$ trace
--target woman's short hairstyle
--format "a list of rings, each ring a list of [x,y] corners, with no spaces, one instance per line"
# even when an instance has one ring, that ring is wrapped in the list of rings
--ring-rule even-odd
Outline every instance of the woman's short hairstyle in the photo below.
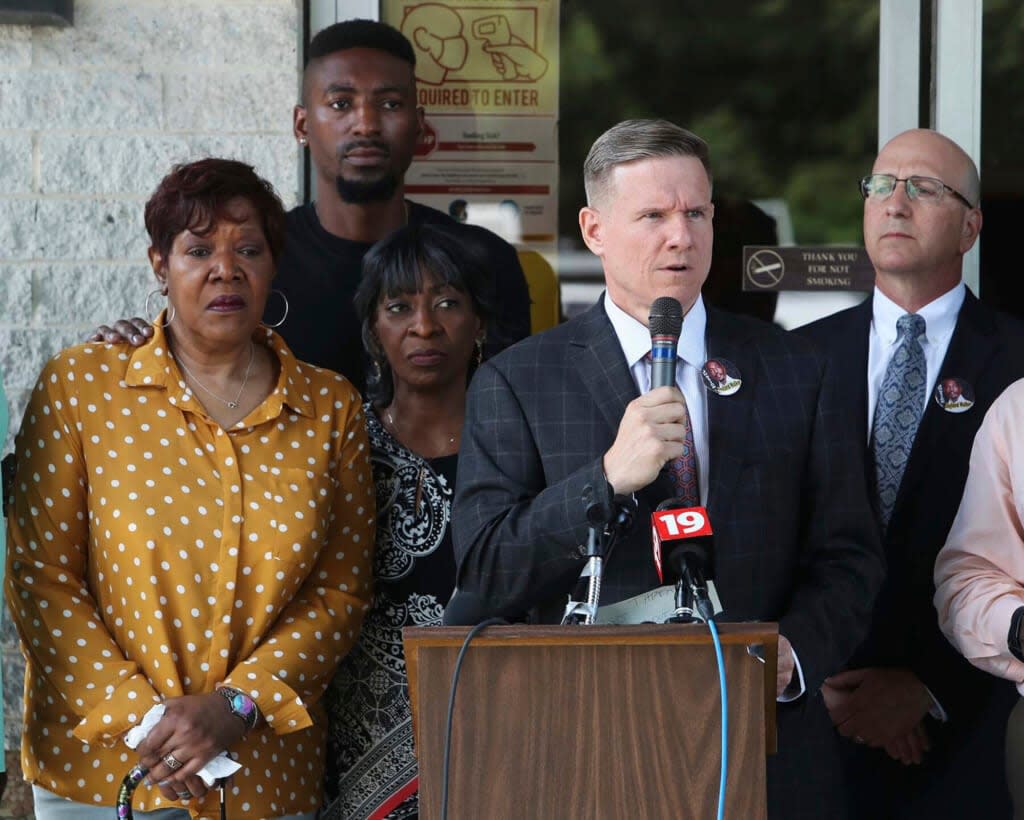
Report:
[[[416,293],[423,289],[424,277],[429,275],[470,297],[474,312],[486,328],[493,314],[493,276],[484,250],[469,232],[462,231],[456,236],[449,228],[431,223],[400,228],[375,244],[363,259],[361,280],[354,298],[356,312],[361,321],[363,344],[375,364],[367,381],[367,397],[380,407],[391,402],[394,389],[393,374],[376,337],[375,326],[378,304],[382,298],[403,293]],[[476,366],[471,362],[470,375]]]
[[[697,158],[704,167],[710,184],[712,176],[708,145],[702,138],[666,120],[654,119],[634,119],[621,122],[607,130],[594,142],[584,162],[584,183],[588,206],[599,207],[606,195],[610,177],[615,167],[636,161],[676,156],[691,156]]]
[[[152,245],[165,260],[169,255],[175,238],[186,229],[200,235],[210,232],[221,219],[232,219],[226,205],[238,198],[246,199],[257,212],[275,265],[285,245],[286,224],[284,207],[272,185],[257,175],[252,166],[235,160],[208,158],[191,163],[175,165],[161,181],[145,206],[145,225]]]

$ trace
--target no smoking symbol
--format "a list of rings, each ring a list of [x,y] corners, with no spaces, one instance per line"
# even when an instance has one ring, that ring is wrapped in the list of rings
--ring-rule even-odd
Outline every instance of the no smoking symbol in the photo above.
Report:
[[[780,255],[770,250],[758,250],[748,259],[746,269],[747,278],[755,286],[761,288],[770,288],[779,284],[783,277],[785,270],[783,259]]]

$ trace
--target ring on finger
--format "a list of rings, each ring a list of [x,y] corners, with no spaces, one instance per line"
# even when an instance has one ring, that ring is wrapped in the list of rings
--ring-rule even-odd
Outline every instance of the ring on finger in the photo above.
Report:
[[[187,800],[192,797],[191,792],[187,791],[177,791],[177,797],[181,800]]]
[[[184,764],[180,761],[172,754],[169,753],[163,757],[163,761],[167,767],[173,771],[180,769]]]

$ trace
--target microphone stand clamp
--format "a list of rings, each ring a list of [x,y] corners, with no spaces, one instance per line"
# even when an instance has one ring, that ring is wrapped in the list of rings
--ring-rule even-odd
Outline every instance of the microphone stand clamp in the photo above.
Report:
[[[697,623],[700,619],[694,614],[694,598],[693,591],[687,579],[681,578],[675,583],[675,609],[673,614],[666,619],[664,623],[681,624]]]
[[[579,624],[590,625],[595,622],[599,602],[604,560],[604,536],[597,526],[591,526],[588,533],[587,554],[588,560],[584,572],[589,574],[589,580],[586,601],[574,601],[570,598],[563,616],[562,625],[568,625]]]
[[[590,524],[586,555],[588,560],[583,573],[589,577],[586,601],[568,601],[561,625],[581,624],[592,625],[595,621],[599,604],[604,565],[618,538],[630,528],[636,511],[635,500],[622,496],[616,496],[612,499],[611,510],[596,502],[588,505],[587,516]],[[585,490],[585,498],[593,493],[589,485]]]

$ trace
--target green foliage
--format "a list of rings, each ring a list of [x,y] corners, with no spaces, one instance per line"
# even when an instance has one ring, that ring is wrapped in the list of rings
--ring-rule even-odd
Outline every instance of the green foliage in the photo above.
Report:
[[[1024,108],[1021,104],[1020,86],[1022,78],[1021,64],[1024,53],[1024,7],[1019,0],[985,0],[983,22],[982,127],[981,173],[985,198],[1019,198],[1024,188],[1024,164],[1020,160],[1020,136],[1024,131]]]
[[[783,197],[789,202],[798,242],[859,242],[861,205],[855,182],[869,169],[877,144],[878,0],[648,0],[626,4],[609,0],[564,0],[562,30],[560,144],[561,163],[560,221],[562,234],[573,236],[577,210],[584,202],[581,165],[592,141],[609,126],[628,117],[665,117],[707,138],[711,147],[717,195],[741,198]]]

